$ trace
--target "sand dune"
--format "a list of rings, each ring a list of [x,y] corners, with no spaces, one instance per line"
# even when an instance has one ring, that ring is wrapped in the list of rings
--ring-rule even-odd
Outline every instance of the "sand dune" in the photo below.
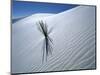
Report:
[[[12,24],[12,73],[19,73],[36,72],[53,71],[68,70],[87,69],[95,69],[96,65],[95,67],[95,7],[81,6],[79,6],[72,9],[56,14],[42,13],[42,15],[41,16],[37,14],[36,16],[32,15],[16,22]],[[53,44],[53,52],[52,56],[49,56],[47,62],[42,63],[42,59],[43,45],[44,36],[40,33],[37,27],[37,22],[40,20],[42,20],[47,23],[48,27],[48,30],[52,32],[48,35],[53,39],[54,46]]]

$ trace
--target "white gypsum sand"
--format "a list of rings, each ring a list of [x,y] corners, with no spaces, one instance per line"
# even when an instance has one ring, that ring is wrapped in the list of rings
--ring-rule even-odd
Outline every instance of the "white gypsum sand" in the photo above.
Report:
[[[35,72],[54,71],[67,70],[84,69],[95,68],[95,7],[81,6],[79,6],[57,14],[43,13],[35,14],[20,20],[12,24],[12,73],[22,73]],[[52,56],[49,56],[47,62],[42,63],[43,40],[45,39],[44,37],[38,29],[37,26],[36,22],[40,21],[38,20],[42,20],[46,22],[48,26],[48,31],[52,30],[50,34],[49,35],[53,40],[53,49]]]

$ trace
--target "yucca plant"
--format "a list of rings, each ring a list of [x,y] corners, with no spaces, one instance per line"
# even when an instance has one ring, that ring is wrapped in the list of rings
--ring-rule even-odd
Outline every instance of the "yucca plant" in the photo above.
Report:
[[[49,37],[50,31],[48,31],[48,27],[46,22],[44,22],[41,20],[37,22],[39,31],[42,33],[45,39],[44,38],[43,49],[43,53],[42,62],[47,61],[47,57],[50,55],[52,55],[53,46],[52,48],[53,44],[53,40]]]

